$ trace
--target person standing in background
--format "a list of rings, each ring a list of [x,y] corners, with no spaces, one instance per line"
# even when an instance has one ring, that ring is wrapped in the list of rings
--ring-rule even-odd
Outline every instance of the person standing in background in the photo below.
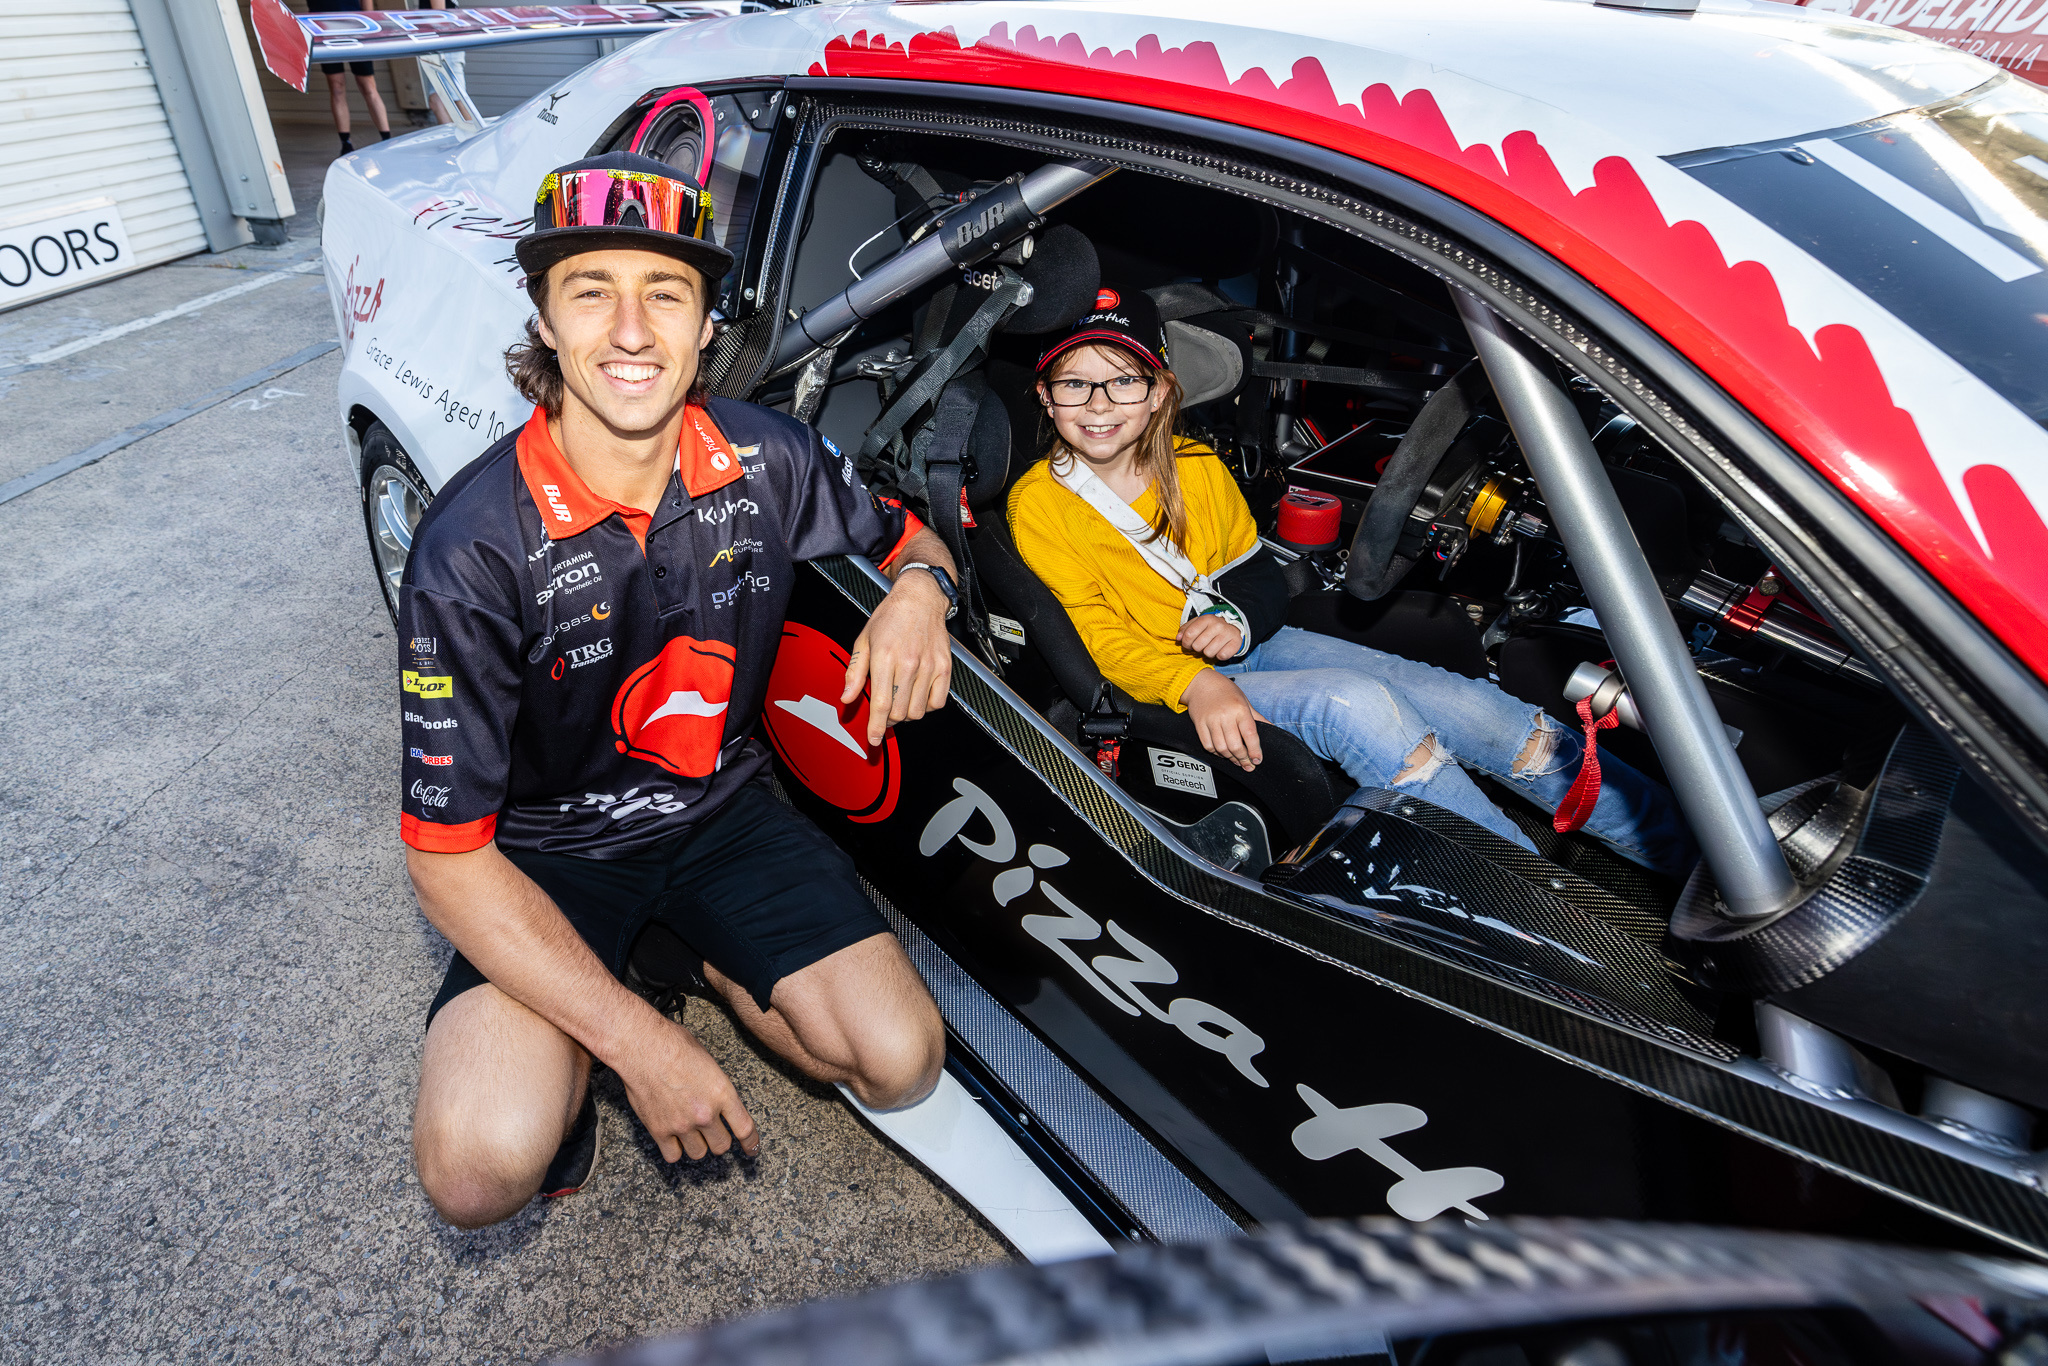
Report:
[[[324,61],[320,66],[328,87],[331,112],[340,141],[340,155],[355,151],[351,138],[351,120],[344,77],[344,63]],[[381,139],[388,140],[391,135],[388,115],[375,82],[374,63],[367,61],[346,63],[360,91]],[[316,14],[376,9],[375,0],[308,0],[308,9]]]

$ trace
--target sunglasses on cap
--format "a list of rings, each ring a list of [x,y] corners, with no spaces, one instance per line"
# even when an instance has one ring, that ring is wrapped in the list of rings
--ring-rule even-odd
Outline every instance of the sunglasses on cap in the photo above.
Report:
[[[598,168],[549,173],[542,183],[536,198],[535,228],[641,228],[703,240],[711,227],[713,210],[710,195],[681,180],[645,172],[610,168]]]

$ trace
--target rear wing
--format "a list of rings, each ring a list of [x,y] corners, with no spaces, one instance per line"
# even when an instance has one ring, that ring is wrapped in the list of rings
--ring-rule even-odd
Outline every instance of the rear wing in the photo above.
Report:
[[[554,39],[580,34],[597,37],[615,37],[656,32],[703,20],[777,8],[760,0],[696,0],[692,3],[643,3],[499,6],[470,8],[295,13],[281,0],[252,0],[251,17],[266,66],[284,82],[304,92],[311,62],[361,61],[420,56],[499,44]]]

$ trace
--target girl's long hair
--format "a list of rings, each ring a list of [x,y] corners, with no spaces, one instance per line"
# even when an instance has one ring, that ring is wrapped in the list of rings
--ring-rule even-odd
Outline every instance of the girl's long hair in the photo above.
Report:
[[[1126,373],[1150,376],[1164,397],[1140,438],[1135,456],[1139,471],[1149,477],[1157,506],[1150,539],[1164,536],[1184,551],[1189,537],[1187,511],[1177,473],[1177,428],[1183,392],[1173,372],[1152,366],[1130,349],[1110,341],[1092,343]],[[1075,457],[1062,441],[1047,409],[1041,416],[1042,450],[1056,473],[1066,469]],[[1058,365],[1058,357],[1038,374],[1038,383],[1048,383]]]

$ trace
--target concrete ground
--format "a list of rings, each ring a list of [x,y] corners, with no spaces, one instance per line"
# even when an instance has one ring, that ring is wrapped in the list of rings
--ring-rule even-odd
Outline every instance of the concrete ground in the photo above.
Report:
[[[600,1091],[605,1152],[597,1179],[576,1198],[533,1206],[498,1229],[466,1234],[439,1222],[413,1181],[408,1144],[423,1013],[450,953],[410,897],[396,834],[398,729],[391,627],[367,561],[358,497],[330,398],[340,358],[335,352],[0,507],[8,684],[0,693],[0,1064],[0,1362],[544,1360],[752,1310],[1004,1258],[1002,1242],[943,1188],[876,1137],[829,1091],[798,1079],[750,1044],[718,1009],[693,1000],[687,1019],[736,1081],[766,1137],[758,1160],[663,1164],[611,1080]],[[201,256],[0,316],[0,483],[334,335],[321,276],[286,274],[260,289],[33,370],[5,373],[40,351],[314,256],[310,235],[277,249]],[[310,194],[293,229],[314,231]]]

